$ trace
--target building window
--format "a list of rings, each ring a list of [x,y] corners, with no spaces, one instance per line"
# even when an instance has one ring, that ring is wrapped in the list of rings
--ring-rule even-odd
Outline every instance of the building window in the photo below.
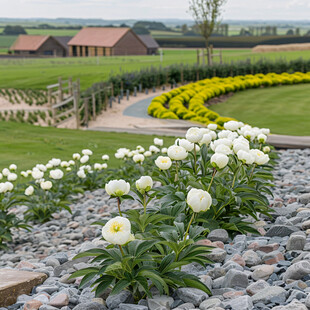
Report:
[[[85,56],[86,56],[90,55],[88,53],[88,46],[86,46],[85,49]]]
[[[98,56],[97,46],[96,48],[95,46],[94,50],[95,56]]]
[[[80,51],[80,56],[83,56],[83,50],[82,46],[79,47]]]
[[[106,56],[106,49],[107,48],[103,47],[103,56]]]
[[[76,57],[77,55],[77,47],[76,46],[72,46],[72,56]]]

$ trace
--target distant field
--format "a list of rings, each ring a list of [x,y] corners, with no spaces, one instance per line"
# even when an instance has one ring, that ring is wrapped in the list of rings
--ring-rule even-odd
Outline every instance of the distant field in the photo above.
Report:
[[[73,29],[25,29],[28,35],[44,35],[61,36],[73,36],[79,32],[81,30]]]
[[[178,37],[183,35],[182,32],[165,31],[152,30],[151,33],[151,34],[154,38],[159,37]]]
[[[310,110],[309,100],[310,96],[310,89],[308,84],[301,84],[299,85],[294,85],[274,87],[262,89],[255,89],[238,92],[225,102],[211,106],[211,109],[224,116],[234,117],[239,120],[254,126],[270,128],[272,133],[277,134],[300,135],[310,135],[310,124],[309,120]]]
[[[116,75],[120,73],[133,71],[154,66],[167,66],[180,63],[187,64],[192,64],[196,62],[197,56],[195,49],[177,49],[173,50],[165,50],[162,64],[159,56],[127,56],[109,57],[67,58],[29,59],[0,59],[0,88],[19,88],[24,89],[28,88],[45,89],[47,85],[55,83],[59,77],[66,78],[70,76],[74,78],[80,78],[82,89],[85,89],[93,84],[93,83],[106,80],[111,75]],[[306,59],[310,59],[310,51],[292,52],[278,52],[254,54],[250,49],[223,50],[223,58],[224,62],[238,61],[247,59],[258,60],[262,58],[273,60],[281,58],[288,60],[296,59],[302,57]],[[216,57],[213,61],[220,61]]]
[[[0,48],[8,48],[13,44],[17,37],[18,36],[4,36],[0,35]]]

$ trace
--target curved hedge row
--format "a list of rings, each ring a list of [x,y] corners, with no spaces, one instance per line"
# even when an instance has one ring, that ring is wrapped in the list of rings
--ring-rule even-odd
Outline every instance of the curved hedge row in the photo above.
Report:
[[[310,83],[310,72],[305,73],[297,72],[293,74],[286,73],[278,74],[274,73],[250,75],[222,78],[215,77],[192,83],[186,85],[172,90],[153,99],[148,108],[148,112],[151,116],[164,119],[179,119],[188,120],[205,124],[215,123],[222,127],[225,122],[234,119],[227,117],[223,117],[209,109],[204,105],[209,99],[231,92],[241,91],[246,89],[282,85],[289,85],[303,83]]]

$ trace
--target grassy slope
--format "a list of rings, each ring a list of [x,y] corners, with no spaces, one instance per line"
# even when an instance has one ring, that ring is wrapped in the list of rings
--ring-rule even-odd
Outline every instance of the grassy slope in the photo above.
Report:
[[[117,167],[121,162],[113,157],[118,148],[122,147],[135,148],[138,144],[147,147],[153,143],[154,136],[140,135],[120,133],[111,133],[87,131],[80,131],[42,127],[38,127],[31,125],[6,122],[0,122],[0,137],[1,151],[0,155],[1,169],[7,166],[11,163],[17,164],[19,168],[24,169],[32,168],[36,163],[45,163],[53,157],[69,160],[74,152],[79,152],[84,148],[89,148],[94,151],[93,159],[100,161],[102,155],[107,154],[110,156],[109,167]],[[165,146],[171,144],[176,138],[164,137]]]
[[[239,120],[259,127],[267,127],[271,129],[272,133],[278,134],[301,135],[310,135],[310,124],[309,120],[310,112],[310,89],[309,84],[301,84],[303,85],[281,86],[264,89],[255,89],[237,93],[225,102],[211,107],[211,109],[219,113],[224,116],[234,117]]]
[[[112,74],[137,70],[153,66],[166,66],[179,63],[188,64],[192,64],[196,62],[196,49],[188,49],[186,50],[164,50],[164,62],[161,64],[159,56],[132,56],[104,57],[98,58],[94,57],[82,58],[60,58],[38,59],[0,59],[0,88],[31,88],[44,89],[48,84],[52,84],[56,82],[59,76],[66,78],[70,76],[81,79],[82,88],[84,89],[90,86],[95,82],[105,80]],[[272,59],[285,58],[289,60],[301,57],[310,58],[310,51],[274,53],[254,54],[248,49],[242,50],[223,50],[223,56],[224,62],[243,60],[250,58],[257,60],[263,57],[267,59]],[[99,59],[99,65],[96,63]]]

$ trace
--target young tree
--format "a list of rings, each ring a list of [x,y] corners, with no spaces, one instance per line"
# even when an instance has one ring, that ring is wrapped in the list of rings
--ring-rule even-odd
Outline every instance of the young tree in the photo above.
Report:
[[[199,28],[201,34],[205,39],[205,43],[209,55],[209,39],[212,34],[220,16],[222,7],[226,2],[228,0],[189,0],[190,4],[189,8],[196,23]],[[208,56],[208,63],[210,59]]]

